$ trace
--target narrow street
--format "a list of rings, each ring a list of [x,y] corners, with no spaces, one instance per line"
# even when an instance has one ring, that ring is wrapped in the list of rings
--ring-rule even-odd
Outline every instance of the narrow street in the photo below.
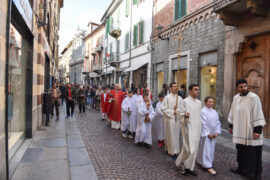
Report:
[[[95,110],[87,110],[85,114],[83,113],[79,114],[77,109],[75,116],[78,126],[80,130],[88,152],[99,179],[157,179],[169,180],[178,179],[220,179],[224,180],[241,179],[245,179],[240,176],[232,174],[229,169],[236,166],[236,151],[227,147],[217,144],[215,158],[214,166],[217,171],[217,176],[211,176],[197,165],[195,171],[199,173],[199,178],[193,178],[190,176],[185,177],[180,174],[174,163],[175,159],[167,155],[163,150],[163,148],[159,148],[155,142],[155,132],[153,132],[153,146],[150,150],[143,147],[140,147],[134,144],[134,139],[123,138],[119,130],[111,129],[107,123],[101,120],[100,114]],[[264,161],[263,168],[264,170],[262,179],[268,179],[270,176],[270,164],[265,162]],[[154,125],[153,123],[153,131],[155,130]]]

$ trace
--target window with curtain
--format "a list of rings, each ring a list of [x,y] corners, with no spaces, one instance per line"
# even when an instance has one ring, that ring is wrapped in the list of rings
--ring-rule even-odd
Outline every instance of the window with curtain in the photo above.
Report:
[[[174,15],[175,13],[175,18],[173,19],[177,20],[180,19],[186,15],[186,0],[175,0],[175,10]]]

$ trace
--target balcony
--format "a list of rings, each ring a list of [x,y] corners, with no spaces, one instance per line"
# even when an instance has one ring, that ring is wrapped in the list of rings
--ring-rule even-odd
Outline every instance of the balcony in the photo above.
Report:
[[[97,53],[100,53],[98,54],[102,53],[103,49],[103,44],[99,44],[96,49]]]
[[[108,62],[110,66],[115,67],[119,67],[120,63],[120,54],[118,53],[111,53],[109,59],[108,57]]]
[[[96,48],[93,48],[91,52],[92,57],[93,56],[96,56]]]
[[[113,24],[110,28],[110,35],[115,38],[117,39],[117,38],[121,36],[121,30],[115,26]]]
[[[101,74],[102,72],[102,64],[93,64],[92,67],[94,72],[97,72],[95,73]]]
[[[255,16],[266,17],[270,11],[268,7],[270,6],[270,2],[267,0],[259,0],[261,1],[255,0],[215,0],[214,4],[213,11],[220,15],[220,19],[226,24],[224,25],[238,26],[244,16],[245,18],[247,14],[250,14]]]

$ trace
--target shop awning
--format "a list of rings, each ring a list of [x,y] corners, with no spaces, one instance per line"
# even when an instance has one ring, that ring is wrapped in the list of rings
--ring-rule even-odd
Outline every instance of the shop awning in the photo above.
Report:
[[[145,62],[141,64],[134,65],[125,70],[124,72],[127,72],[136,70],[149,63],[147,62]]]

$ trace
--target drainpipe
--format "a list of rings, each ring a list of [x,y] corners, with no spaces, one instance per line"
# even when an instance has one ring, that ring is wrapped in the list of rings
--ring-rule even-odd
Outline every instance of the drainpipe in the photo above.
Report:
[[[132,4],[133,6],[132,2],[134,1],[130,0],[130,29],[129,44],[129,69],[131,66],[131,54],[132,42],[131,44],[132,38],[131,38],[132,36]],[[132,77],[133,79],[133,72],[130,71],[129,82],[129,86],[131,86],[130,82],[131,80]]]
[[[8,9],[7,9],[6,34],[6,55],[5,72],[5,109],[5,137],[6,145],[5,150],[6,150],[5,154],[6,158],[6,179],[9,179],[9,164],[8,147],[8,84],[9,80],[8,76],[9,72],[9,48],[10,30],[11,16],[12,0],[7,0]]]

